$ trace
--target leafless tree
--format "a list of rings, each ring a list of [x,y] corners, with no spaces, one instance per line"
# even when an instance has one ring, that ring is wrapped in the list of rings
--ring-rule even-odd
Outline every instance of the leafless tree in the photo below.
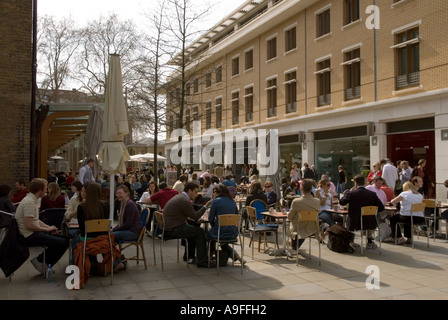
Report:
[[[80,42],[79,33],[75,26],[74,21],[69,17],[63,19],[58,21],[52,16],[43,16],[38,22],[39,26],[38,41],[38,69],[39,87],[41,90],[41,94],[47,97],[47,102],[51,102],[60,103],[60,90],[66,86],[72,75],[70,66],[73,62],[75,54],[79,46]]]

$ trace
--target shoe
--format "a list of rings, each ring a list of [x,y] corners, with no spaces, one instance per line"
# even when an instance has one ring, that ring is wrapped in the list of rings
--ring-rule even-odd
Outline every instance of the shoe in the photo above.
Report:
[[[357,248],[361,246],[360,245],[353,242],[350,243],[350,244],[353,248]]]
[[[195,264],[196,262],[196,258],[191,258],[189,259],[188,259],[187,263],[190,264]]]
[[[38,261],[37,257],[36,257],[31,260],[32,265],[36,268],[35,269],[41,274],[44,274],[45,270],[44,271],[43,263]]]
[[[408,244],[412,244],[412,239],[410,238],[408,238],[405,243]]]
[[[386,238],[381,242],[395,242],[395,239],[392,237],[388,237]]]
[[[201,263],[199,264],[198,262],[197,267],[200,268],[216,268],[216,262],[211,261],[209,262]]]
[[[367,244],[367,249],[375,249],[379,247],[373,242],[371,242]]]
[[[398,239],[398,245],[402,245],[406,244],[406,241],[408,241],[404,238],[402,237]]]
[[[125,265],[123,264],[125,263],[120,262],[119,264],[114,267],[114,272],[118,272],[118,271],[126,269]]]

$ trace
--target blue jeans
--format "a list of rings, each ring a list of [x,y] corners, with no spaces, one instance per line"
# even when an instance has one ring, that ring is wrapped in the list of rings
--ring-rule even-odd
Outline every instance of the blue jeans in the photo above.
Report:
[[[328,224],[329,224],[330,227],[335,224],[332,213],[330,213],[326,211],[321,211],[318,216],[318,218]]]
[[[116,243],[120,243],[128,241],[136,241],[138,238],[139,234],[129,230],[122,230],[118,231],[115,231],[111,233],[115,235],[115,241]]]
[[[337,191],[338,201],[340,198],[340,193],[343,193],[345,190],[345,182],[339,183],[338,181],[337,187]]]

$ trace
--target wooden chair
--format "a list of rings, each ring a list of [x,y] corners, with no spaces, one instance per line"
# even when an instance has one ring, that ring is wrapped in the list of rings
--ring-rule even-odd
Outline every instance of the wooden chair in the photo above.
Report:
[[[163,256],[163,245],[165,241],[172,240],[176,240],[177,244],[177,261],[179,264],[180,258],[179,260],[180,250],[180,241],[183,240],[186,242],[186,252],[188,252],[188,240],[185,238],[170,238],[165,236],[165,225],[164,218],[162,212],[158,211],[155,211],[154,214],[155,214],[157,223],[159,228],[162,229],[161,237],[160,242],[160,251],[161,261],[162,271],[164,271]],[[158,237],[153,237],[154,262],[156,265],[155,252],[155,242],[157,238]],[[189,267],[188,260],[187,262],[187,268]]]
[[[264,236],[264,247],[265,251],[267,242],[266,235],[269,232],[275,232],[277,249],[279,249],[278,238],[278,225],[267,224],[263,224],[257,217],[255,207],[247,206],[246,208],[249,220],[249,231],[251,234],[251,239],[249,244],[249,248],[252,244],[252,259],[254,259],[254,249],[253,242],[256,233],[259,237],[258,242],[258,252],[260,252],[261,240],[261,234],[265,235]]]
[[[135,246],[136,250],[136,255],[132,256],[133,257],[123,259],[122,262],[133,260],[137,261],[137,265],[140,261],[144,261],[145,271],[147,268],[146,258],[145,254],[143,242],[144,237],[146,230],[146,226],[148,222],[150,214],[149,215],[149,211],[148,207],[141,212],[140,219],[142,224],[142,228],[139,235],[138,239],[135,241],[128,241],[121,243],[119,243],[119,248],[120,252],[122,252],[127,248],[133,246]],[[141,249],[142,254],[141,258],[139,254],[139,249]]]
[[[109,241],[110,248],[111,264],[111,273],[110,271],[111,279],[111,286],[113,282],[114,256],[113,245],[111,237],[111,228],[112,222],[108,219],[97,219],[93,220],[85,220],[85,230],[83,246],[83,258],[82,262],[83,270],[80,272],[84,272],[85,260],[85,254],[87,245],[88,234],[91,233],[103,232],[107,232]],[[104,273],[107,274],[107,269]],[[104,268],[106,269],[106,264]]]
[[[215,241],[215,245],[217,261],[217,275],[219,275],[219,252],[220,244],[232,244],[232,249],[234,249],[234,245],[238,242],[241,247],[241,259],[243,262],[244,252],[244,236],[241,242],[241,236],[238,232],[238,237],[231,239],[221,239],[221,228],[228,226],[233,226],[239,229],[240,221],[240,216],[236,214],[226,214],[224,215],[218,215],[218,234],[217,238],[210,238],[211,241]],[[210,264],[211,246],[209,241],[208,260]],[[243,274],[243,269],[245,263],[241,262],[241,274]],[[232,257],[233,262],[232,265],[234,264],[235,257]]]
[[[318,214],[320,213],[317,211],[300,211],[299,213],[300,217],[298,222],[297,231],[301,223],[307,222],[314,223],[315,225],[315,233],[307,237],[308,239],[309,237],[309,257],[311,260],[311,238],[314,238],[313,237],[317,240],[318,244],[319,252],[319,265],[321,265],[321,256],[320,237],[319,230],[320,230]],[[297,251],[297,259],[296,263],[298,266],[299,258],[298,249]]]
[[[414,249],[414,226],[418,226],[423,225],[427,226],[426,220],[426,218],[424,223],[414,224],[413,219],[413,214],[416,212],[424,212],[426,204],[424,202],[420,203],[416,203],[412,204],[411,213],[411,233],[412,245],[412,249]],[[404,222],[400,222],[396,224],[395,231],[395,244],[397,244],[397,229],[400,225],[400,228],[407,224],[409,224]],[[427,246],[429,249],[429,237],[427,237]]]
[[[363,255],[364,246],[363,243],[364,236],[363,223],[363,217],[372,216],[374,216],[377,225],[378,231],[379,234],[380,232],[379,224],[380,225],[378,214],[378,207],[376,206],[363,206],[365,207],[361,207],[361,254]],[[381,234],[379,237],[379,246],[378,248],[380,256],[381,254]],[[367,244],[368,242],[366,240],[366,250],[367,248]],[[367,239],[367,234],[366,237]]]

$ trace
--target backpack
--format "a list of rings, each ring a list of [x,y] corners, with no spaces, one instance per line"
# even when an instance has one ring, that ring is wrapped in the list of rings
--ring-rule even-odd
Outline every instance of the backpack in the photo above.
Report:
[[[337,224],[335,224],[329,228],[326,232],[329,237],[329,241],[327,242],[327,246],[330,250],[335,252],[342,253],[347,252],[352,253],[356,250],[349,244],[353,239],[354,235],[345,228]]]

